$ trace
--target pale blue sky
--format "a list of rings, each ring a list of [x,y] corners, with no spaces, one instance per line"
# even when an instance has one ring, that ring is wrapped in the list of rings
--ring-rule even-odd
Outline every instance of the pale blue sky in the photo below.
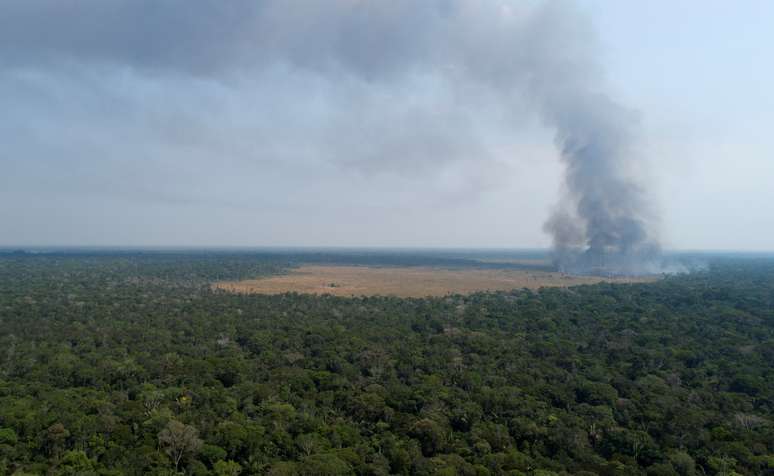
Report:
[[[655,178],[654,184],[662,204],[663,232],[668,244],[683,248],[774,249],[774,136],[771,132],[774,116],[774,1],[681,1],[613,2],[586,0],[582,3],[592,17],[604,47],[603,60],[611,80],[626,103],[641,111]]]
[[[8,0],[0,3],[0,204],[0,245],[269,245],[545,247],[552,241],[542,228],[562,194],[562,166],[553,142],[553,127],[541,121],[529,94],[518,93],[537,63],[545,71],[565,60],[581,84],[599,82],[599,89],[635,112],[640,122],[630,167],[651,198],[656,232],[666,248],[774,250],[774,61],[774,1],[559,1],[546,19],[519,26],[519,3],[506,0],[454,0],[453,29],[433,23],[431,7],[447,0],[377,2],[368,16],[341,16],[341,10],[357,3],[350,0],[287,2],[265,0],[261,12],[240,0],[227,12],[218,1],[201,1],[196,8],[183,8],[181,0],[167,0],[151,8],[146,0],[78,0],[64,5],[56,0]],[[554,45],[547,62],[526,44]],[[517,18],[499,31],[498,15]]]

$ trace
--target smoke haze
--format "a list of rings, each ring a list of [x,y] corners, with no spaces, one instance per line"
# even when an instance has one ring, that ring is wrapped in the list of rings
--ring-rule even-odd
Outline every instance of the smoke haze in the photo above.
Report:
[[[199,243],[225,244],[236,235],[248,237],[237,244],[487,244],[537,246],[545,242],[540,228],[550,235],[559,267],[577,273],[600,267],[612,273],[653,272],[658,256],[657,208],[638,172],[644,152],[638,114],[617,102],[600,63],[598,39],[589,19],[574,1],[519,2],[507,0],[236,0],[227,2],[212,0],[7,0],[0,4],[0,99],[7,113],[0,117],[1,160],[6,172],[0,179],[0,217],[12,225],[3,240],[8,244],[36,242],[57,222],[55,243],[118,244],[127,237],[135,244],[176,243],[182,228]],[[561,197],[551,178],[563,172]],[[12,204],[22,202],[35,212],[22,213]],[[406,240],[396,238],[395,230],[403,230]]]

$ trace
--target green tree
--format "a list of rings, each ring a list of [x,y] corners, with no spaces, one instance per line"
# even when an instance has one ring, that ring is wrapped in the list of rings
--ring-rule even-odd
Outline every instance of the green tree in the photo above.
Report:
[[[242,471],[242,467],[237,463],[233,461],[218,461],[213,468],[214,474],[217,476],[239,476]]]
[[[198,437],[198,431],[192,426],[184,424],[176,420],[171,420],[164,429],[159,432],[158,437],[159,444],[170,458],[174,464],[175,471],[178,470],[180,463],[184,456],[196,454],[202,446],[203,442]]]

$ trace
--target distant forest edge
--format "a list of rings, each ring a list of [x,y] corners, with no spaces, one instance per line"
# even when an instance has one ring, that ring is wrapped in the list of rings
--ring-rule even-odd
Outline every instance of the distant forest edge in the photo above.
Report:
[[[230,250],[176,250],[150,249],[146,250],[76,249],[50,249],[30,250],[16,249],[0,250],[0,257],[21,260],[57,260],[62,263],[77,261],[95,266],[111,262],[117,273],[184,283],[200,283],[227,280],[241,280],[282,273],[304,264],[330,264],[372,266],[393,266],[408,267],[415,266],[461,268],[551,270],[550,256],[544,251],[509,251],[503,252],[453,251],[377,250],[260,250],[252,251]]]
[[[431,249],[297,248],[222,249],[106,248],[0,248],[0,258],[32,259],[37,258],[77,259],[94,264],[110,260],[124,272],[142,273],[144,277],[192,283],[248,279],[281,273],[304,264],[329,264],[375,266],[410,266],[548,271],[555,271],[549,250],[523,250]],[[708,263],[755,259],[774,260],[774,254],[757,253],[709,252],[675,252],[666,254],[675,262],[685,264],[687,269],[704,269]]]

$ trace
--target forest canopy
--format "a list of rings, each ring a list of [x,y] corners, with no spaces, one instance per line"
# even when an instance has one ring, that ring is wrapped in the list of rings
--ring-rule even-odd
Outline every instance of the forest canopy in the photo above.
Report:
[[[8,253],[0,257],[0,474],[126,475],[141,474],[289,475],[390,474],[417,475],[774,475],[774,259],[714,258],[708,269],[644,284],[611,284],[414,299],[299,295],[239,295],[211,289],[210,282],[280,273],[298,262],[315,260],[286,254],[236,253],[81,253],[40,254]],[[401,256],[401,265],[421,264],[450,258]],[[341,256],[343,262],[373,259]]]

